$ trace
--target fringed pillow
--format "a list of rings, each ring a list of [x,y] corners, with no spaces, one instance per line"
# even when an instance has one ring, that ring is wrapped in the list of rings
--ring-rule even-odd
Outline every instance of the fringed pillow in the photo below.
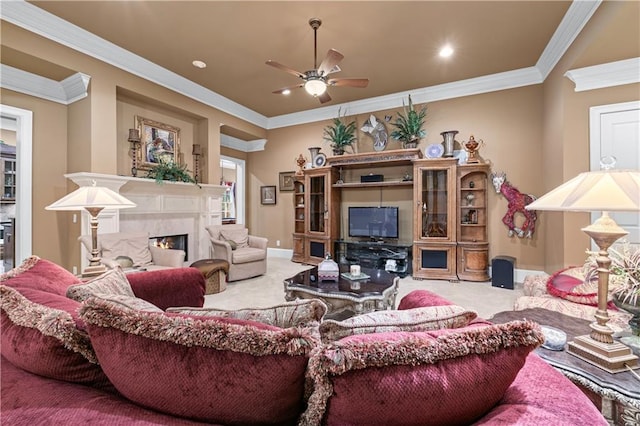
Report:
[[[106,374],[120,393],[138,404],[173,415],[193,418],[203,421],[230,425],[241,424],[294,424],[304,408],[304,378],[309,354],[319,343],[316,330],[306,327],[280,328],[256,322],[227,318],[201,318],[178,314],[150,313],[127,309],[109,301],[93,298],[86,301],[81,311],[98,358]]]
[[[329,342],[353,335],[361,334],[404,331],[426,331],[447,328],[455,328],[464,327],[477,317],[477,313],[456,305],[446,305],[444,306],[434,306],[401,310],[378,311],[356,316],[342,321],[326,320],[320,325],[321,338],[323,342]]]
[[[33,289],[25,288],[19,291],[0,284],[1,308],[1,353],[9,361],[16,366],[32,373],[64,381],[96,385],[101,385],[108,382],[99,365],[87,334],[77,328],[76,323],[68,311],[74,311],[79,307],[79,303],[62,296]],[[42,305],[31,300],[46,300],[49,306]]]
[[[136,297],[125,274],[120,267],[116,267],[93,279],[85,283],[69,286],[66,293],[67,297],[77,301],[82,302],[92,297],[104,295],[120,295],[130,297]]]
[[[224,310],[212,308],[198,308],[184,307],[168,308],[167,312],[181,313],[193,316],[204,316],[202,317],[214,316],[261,322],[267,324],[282,328],[287,328],[316,323],[320,323],[327,311],[327,307],[325,303],[318,299],[309,299],[305,300],[297,300],[266,308],[260,308],[233,310]]]
[[[14,288],[30,288],[65,296],[68,286],[81,283],[80,279],[62,267],[48,260],[42,259],[37,256],[31,256],[23,261],[21,265],[1,275],[0,276],[0,282],[4,285]]]
[[[437,425],[471,424],[493,408],[500,400],[524,364],[528,354],[545,340],[537,323],[525,321],[515,321],[507,324],[475,326],[452,330],[447,329],[429,332],[406,332],[367,334],[348,337],[315,351],[309,362],[310,396],[307,409],[301,418],[301,425],[349,425],[372,424]]]

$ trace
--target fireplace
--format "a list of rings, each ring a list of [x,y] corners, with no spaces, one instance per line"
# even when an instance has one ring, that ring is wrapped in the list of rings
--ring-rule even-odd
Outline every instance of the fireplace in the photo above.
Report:
[[[177,249],[185,251],[185,261],[188,261],[188,234],[178,234],[176,235],[168,235],[151,237],[149,240],[151,245],[165,249]]]

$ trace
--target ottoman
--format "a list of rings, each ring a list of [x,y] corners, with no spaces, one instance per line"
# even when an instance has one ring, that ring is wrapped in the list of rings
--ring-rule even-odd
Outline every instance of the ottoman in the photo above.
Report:
[[[226,260],[218,259],[202,259],[204,260],[199,260],[191,264],[190,266],[198,269],[203,275],[206,281],[206,287],[205,294],[213,294],[221,292],[226,289],[226,279],[229,269],[229,264]]]

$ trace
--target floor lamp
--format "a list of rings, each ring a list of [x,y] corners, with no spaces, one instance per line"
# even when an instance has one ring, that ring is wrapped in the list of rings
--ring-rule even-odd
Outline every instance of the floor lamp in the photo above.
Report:
[[[88,211],[91,217],[91,226],[92,248],[90,262],[82,273],[82,277],[87,277],[99,275],[103,273],[107,270],[104,264],[101,263],[97,242],[98,215],[104,208],[113,209],[120,209],[136,207],[137,205],[109,188],[96,186],[96,182],[93,180],[93,185],[81,187],[50,205],[45,207],[46,210],[63,211],[79,211],[84,210]]]
[[[590,335],[576,337],[574,341],[568,343],[567,352],[578,357],[611,373],[625,371],[629,368],[638,368],[638,359],[627,346],[613,340],[613,330],[607,325],[608,319],[607,306],[610,259],[607,250],[614,242],[628,233],[616,224],[614,220],[607,213],[611,211],[640,211],[640,170],[613,170],[603,164],[603,170],[582,173],[531,203],[525,208],[532,210],[591,212],[601,211],[603,215],[592,224],[581,229],[593,239],[599,249],[596,260],[598,267],[598,305],[595,317],[595,322],[590,325],[591,329]]]

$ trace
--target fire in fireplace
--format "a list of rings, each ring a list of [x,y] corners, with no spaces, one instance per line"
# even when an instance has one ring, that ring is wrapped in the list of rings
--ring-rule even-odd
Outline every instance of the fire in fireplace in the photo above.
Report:
[[[151,237],[150,242],[153,246],[158,247],[165,249],[177,249],[185,251],[185,261],[188,261],[188,234],[179,234],[175,235],[170,235]]]

